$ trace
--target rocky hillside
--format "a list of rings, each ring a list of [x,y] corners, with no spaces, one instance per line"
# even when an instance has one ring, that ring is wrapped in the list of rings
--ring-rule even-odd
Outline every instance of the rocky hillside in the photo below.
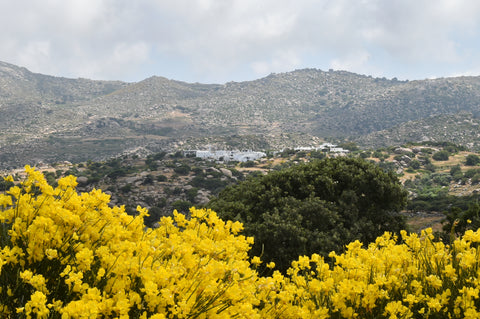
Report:
[[[470,149],[479,149],[480,131],[480,118],[476,115],[464,112],[455,114],[444,114],[423,118],[419,120],[405,122],[385,130],[377,131],[366,135],[362,135],[353,139],[358,143],[366,147],[375,148],[387,145],[399,145],[413,141],[419,142],[424,141],[442,142],[447,140],[456,144],[463,145]]]
[[[280,149],[286,147],[313,145],[323,141],[356,140],[360,145],[375,146],[398,144],[402,139],[416,141],[428,139],[463,143],[475,149],[480,148],[480,137],[475,134],[477,125],[462,125],[445,131],[440,128],[442,115],[457,122],[455,118],[474,119],[479,113],[480,77],[463,77],[418,81],[402,81],[382,79],[340,71],[322,71],[314,69],[297,70],[289,73],[275,74],[254,81],[223,84],[194,84],[153,77],[137,83],[130,83],[61,78],[33,73],[23,68],[0,62],[0,167],[12,167],[40,161],[51,162],[62,160],[81,161],[90,159],[99,160],[141,148],[154,152],[211,145],[235,148]],[[464,140],[458,137],[458,129],[465,131]]]
[[[170,215],[174,209],[185,212],[192,206],[201,207],[228,185],[238,183],[251,175],[263,174],[327,156],[335,156],[334,153],[288,149],[253,162],[216,162],[190,157],[184,157],[181,152],[170,153],[160,152],[145,156],[127,155],[101,162],[90,161],[76,164],[60,163],[39,166],[38,169],[44,173],[48,182],[54,185],[59,178],[66,175],[73,175],[77,177],[79,191],[86,192],[95,188],[104,190],[110,195],[112,204],[125,206],[129,213],[135,214],[137,205],[148,208],[151,214],[147,221],[152,226],[160,216]],[[409,200],[405,213],[408,218],[411,229],[417,231],[426,227],[433,227],[438,231],[442,230],[441,222],[446,216],[442,213],[456,207],[466,210],[471,203],[478,202],[480,194],[480,154],[468,151],[463,147],[447,142],[425,142],[378,149],[373,151],[357,150],[349,153],[349,156],[358,156],[377,163],[383,169],[395,172],[409,193]],[[13,175],[18,182],[24,178],[25,174],[23,168],[9,171],[0,171],[0,193],[6,188],[8,182],[1,180],[3,175]]]

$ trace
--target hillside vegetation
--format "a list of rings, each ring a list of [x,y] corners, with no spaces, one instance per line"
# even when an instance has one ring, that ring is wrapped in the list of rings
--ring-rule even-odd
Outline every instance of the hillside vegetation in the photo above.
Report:
[[[240,234],[242,223],[220,220],[213,211],[192,209],[189,216],[179,214],[161,219],[157,229],[146,228],[142,221],[148,212],[139,206],[137,217],[128,216],[122,207],[108,205],[108,196],[99,190],[78,194],[75,189],[76,182],[72,176],[60,179],[56,188],[52,188],[39,172],[27,167],[28,174],[23,182],[0,195],[0,218],[3,222],[0,231],[0,262],[0,309],[3,315],[13,318],[69,318],[74,317],[163,318],[203,317],[208,318],[351,318],[357,316],[363,318],[478,318],[480,303],[477,292],[480,288],[478,251],[480,231],[467,230],[461,237],[452,240],[449,245],[436,241],[430,228],[419,235],[401,231],[401,238],[386,232],[366,248],[358,241],[348,244],[345,253],[331,253],[334,264],[327,263],[317,254],[297,257],[284,276],[270,262],[264,269],[260,256],[246,257],[253,240]],[[272,274],[260,275],[265,270]],[[13,182],[11,175],[5,181]]]
[[[111,197],[112,204],[125,205],[126,211],[133,214],[137,205],[149,208],[151,217],[146,218],[146,223],[151,226],[162,216],[170,216],[174,209],[186,213],[191,206],[202,207],[228,185],[235,185],[252,176],[262,175],[296,166],[300,163],[307,162],[333,155],[317,151],[296,151],[291,148],[279,153],[270,153],[267,157],[255,162],[214,162],[183,156],[182,152],[165,153],[161,152],[143,156],[127,155],[100,162],[90,161],[76,164],[60,163],[39,166],[51,184],[55,185],[57,178],[71,174],[78,177],[78,189],[85,192],[97,188],[105,190]],[[473,160],[467,166],[467,158],[478,157],[479,153],[468,151],[463,147],[448,142],[404,144],[402,148],[397,146],[372,150],[360,149],[353,144],[341,144],[346,148],[350,147],[353,151],[349,153],[348,157],[360,157],[376,163],[382,170],[390,171],[397,175],[408,194],[408,202],[404,214],[412,231],[419,231],[428,227],[433,227],[435,231],[443,232],[447,238],[451,228],[451,223],[441,224],[451,210],[452,219],[477,220],[466,215],[462,217],[455,207],[465,212],[480,198],[480,165]],[[19,182],[24,174],[23,169],[7,171],[3,174],[12,174]],[[442,154],[447,156],[447,160],[435,160]]]
[[[359,240],[366,244],[371,242],[386,231],[397,233],[406,228],[405,222],[399,212],[406,204],[407,195],[393,172],[386,172],[374,164],[359,158],[338,157],[319,160],[268,173],[264,176],[252,177],[234,186],[230,186],[220,192],[218,196],[209,201],[207,206],[217,212],[222,219],[242,222],[245,228],[244,233],[256,239],[251,251],[255,255],[260,255],[267,261],[274,261],[280,271],[285,272],[296,257],[300,255],[310,255],[315,253],[326,258],[331,251],[341,252],[346,244],[354,240]]]
[[[12,167],[41,162],[103,160],[124,153],[136,153],[140,146],[154,152],[164,150],[173,151],[179,148],[194,148],[218,145],[239,148],[261,147],[265,150],[318,144],[322,141],[355,140],[360,145],[376,148],[412,141],[449,141],[465,145],[474,150],[479,148],[478,124],[480,85],[480,77],[462,77],[417,81],[401,81],[375,78],[342,71],[307,69],[279,74],[272,74],[264,78],[247,82],[219,84],[185,83],[154,76],[136,83],[129,83],[60,78],[32,73],[23,68],[0,62],[0,108],[2,112],[0,119],[0,167]]]

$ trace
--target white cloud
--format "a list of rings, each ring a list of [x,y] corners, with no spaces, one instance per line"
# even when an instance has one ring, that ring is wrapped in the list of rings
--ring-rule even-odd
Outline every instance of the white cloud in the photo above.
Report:
[[[358,72],[362,72],[361,70],[365,69],[366,66],[369,61],[370,55],[367,51],[360,51],[356,52],[351,52],[346,56],[339,58],[333,59],[330,63],[330,67],[334,69],[341,70],[345,70]]]
[[[116,0],[20,0],[0,2],[0,12],[9,12],[0,18],[0,29],[9,31],[0,34],[0,60],[25,66],[37,72],[74,77],[139,80],[147,76],[144,71],[188,81],[215,82],[250,79],[263,74],[304,67],[341,68],[363,73],[410,78],[427,77],[431,74],[451,74],[480,69],[477,59],[480,53],[480,2],[476,0],[298,0],[221,0],[142,0],[138,1]],[[178,66],[184,71],[181,79]]]
[[[43,64],[50,62],[51,54],[50,55],[51,46],[49,41],[33,41],[26,44],[19,52],[17,57],[21,65],[26,65],[30,66],[34,69],[41,69]]]
[[[257,76],[265,76],[271,73],[284,72],[290,71],[296,68],[300,65],[301,61],[300,59],[294,51],[286,51],[284,52],[279,52],[273,56],[270,60],[254,62],[251,65],[251,67]]]

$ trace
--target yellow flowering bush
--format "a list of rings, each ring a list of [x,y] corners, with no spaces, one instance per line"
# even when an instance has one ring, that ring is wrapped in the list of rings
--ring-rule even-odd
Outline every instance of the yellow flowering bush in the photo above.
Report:
[[[358,241],[350,243],[343,254],[330,253],[335,264],[328,264],[319,255],[299,256],[285,276],[275,270],[271,276],[260,276],[256,269],[263,266],[260,257],[249,258],[247,254],[254,240],[241,235],[242,226],[239,222],[223,221],[211,210],[191,209],[189,218],[177,213],[161,219],[157,229],[146,228],[142,220],[148,211],[139,207],[135,217],[126,214],[122,207],[109,207],[109,196],[98,190],[77,194],[75,177],[62,178],[55,189],[48,185],[41,173],[27,166],[28,177],[21,183],[0,196],[0,317],[19,318],[307,318],[480,318],[480,258],[479,254],[480,232],[470,230],[449,245],[435,241],[431,229],[419,235],[402,232],[399,238],[387,232],[366,248]],[[269,262],[264,269],[271,269],[276,266]]]
[[[123,207],[108,207],[109,196],[96,189],[89,193],[77,194],[75,178],[70,176],[59,180],[57,189],[49,186],[41,173],[27,166],[28,176],[25,181],[0,195],[1,248],[0,255],[0,313],[9,317],[29,317],[94,318],[98,317],[151,318],[231,317],[236,316],[251,318],[258,317],[256,291],[257,273],[251,269],[247,253],[254,240],[237,234],[243,229],[240,223],[222,222],[213,211],[192,209],[189,221],[183,215],[175,213],[173,218],[163,218],[157,229],[146,229],[142,219],[147,213],[145,209],[138,208],[139,216],[133,217],[125,213]]]
[[[451,246],[435,241],[431,228],[419,235],[401,232],[401,240],[389,233],[384,234],[366,248],[358,241],[348,244],[345,253],[338,255],[333,252],[329,255],[335,259],[334,267],[327,264],[318,255],[304,256],[293,262],[286,279],[274,274],[276,295],[272,300],[285,306],[302,318],[480,318],[480,257],[479,253],[480,231],[467,231],[462,238],[456,239]]]

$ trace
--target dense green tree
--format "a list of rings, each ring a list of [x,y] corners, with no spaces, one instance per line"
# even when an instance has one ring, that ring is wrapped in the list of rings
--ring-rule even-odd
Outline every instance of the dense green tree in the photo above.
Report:
[[[471,229],[475,230],[480,228],[480,206],[477,199],[476,201],[471,201],[468,207],[468,209],[464,210],[457,206],[450,208],[448,212],[445,213],[446,217],[444,221],[443,229],[445,233],[453,236],[458,236],[464,233],[467,229]]]
[[[3,180],[5,179],[1,178],[0,178],[0,192],[2,192],[6,191],[15,185],[14,184],[12,181]]]
[[[374,164],[358,158],[327,158],[248,179],[240,184],[228,187],[207,205],[216,211],[223,219],[238,220],[244,223],[244,234],[255,237],[255,243],[251,251],[252,255],[261,255],[265,261],[274,261],[282,272],[289,267],[291,261],[304,254],[319,253],[326,257],[331,250],[341,251],[344,245],[357,238],[365,244],[372,241],[385,231],[398,231],[406,226],[398,212],[406,203],[406,193],[393,173],[384,171]]]
[[[189,212],[189,208],[193,206],[193,205],[191,202],[182,200],[178,200],[174,202],[173,201],[172,206],[173,208],[178,211],[185,214]]]
[[[432,158],[437,161],[447,161],[449,158],[450,154],[449,152],[445,150],[442,150],[437,152],[432,155]]]
[[[473,154],[469,154],[466,158],[466,160],[465,165],[470,166],[474,166],[479,164],[480,162],[480,157],[477,155]]]
[[[421,167],[421,163],[417,160],[411,160],[413,161],[409,162],[408,166],[412,168],[413,169],[419,169]]]
[[[384,154],[379,150],[375,150],[372,154],[372,157],[377,158],[383,158]]]
[[[326,157],[325,153],[320,150],[314,150],[310,152],[310,156],[311,158],[322,159]]]
[[[195,197],[197,196],[198,192],[198,188],[193,187],[193,188],[187,190],[186,192],[186,196],[189,202],[195,202]]]
[[[462,173],[460,165],[457,164],[457,165],[451,167],[449,172],[452,177],[456,180],[461,178],[462,176],[463,178],[463,173]]]
[[[339,145],[339,147],[348,150],[353,152],[354,151],[360,150],[359,149],[355,142],[346,142]]]
[[[477,174],[480,173],[480,169],[469,169],[464,173],[464,177],[468,179],[469,178],[471,178]]]
[[[188,175],[191,170],[190,166],[184,163],[182,163],[182,164],[174,168],[174,172],[180,175]]]

